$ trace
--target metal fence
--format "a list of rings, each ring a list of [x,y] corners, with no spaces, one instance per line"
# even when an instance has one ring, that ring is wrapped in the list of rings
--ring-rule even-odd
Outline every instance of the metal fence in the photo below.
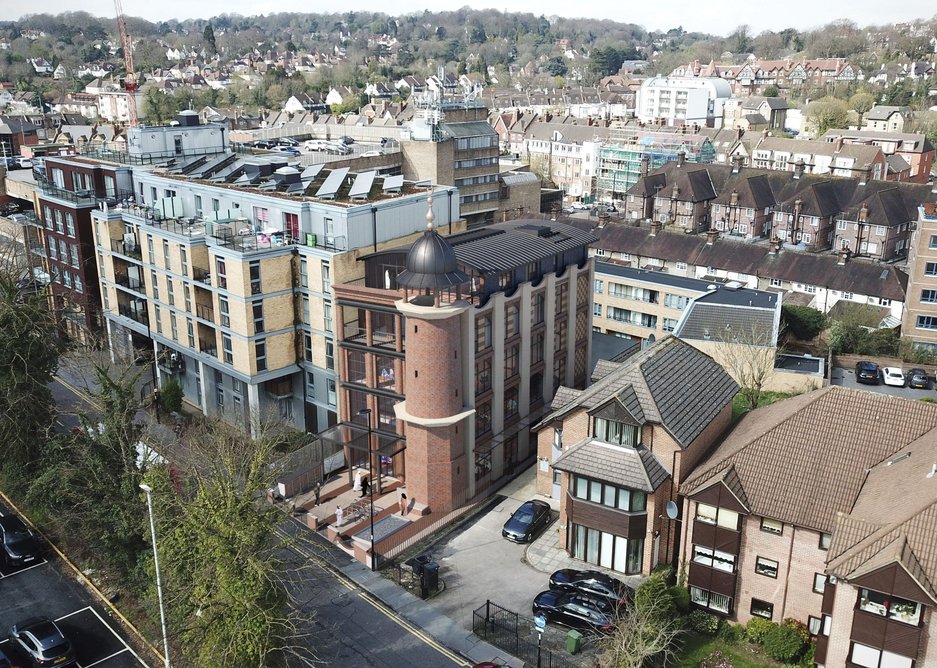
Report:
[[[578,660],[558,654],[546,647],[538,647],[533,620],[498,605],[489,600],[473,612],[473,633],[500,648],[525,661],[526,664],[543,668],[580,668],[591,664],[591,659]]]
[[[328,472],[326,465],[329,459],[343,453],[343,447],[339,444],[317,438],[311,442],[288,454],[276,462],[275,466],[278,476],[276,481],[280,489],[280,494],[287,498],[301,492],[309,487],[317,481],[322,480]]]

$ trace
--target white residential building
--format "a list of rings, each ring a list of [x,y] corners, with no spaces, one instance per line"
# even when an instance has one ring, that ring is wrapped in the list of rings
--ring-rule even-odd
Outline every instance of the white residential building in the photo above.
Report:
[[[721,127],[724,103],[732,96],[729,82],[717,77],[704,78],[668,77],[658,76],[644,80],[638,93],[637,116],[642,122],[675,126],[696,124],[708,127]]]

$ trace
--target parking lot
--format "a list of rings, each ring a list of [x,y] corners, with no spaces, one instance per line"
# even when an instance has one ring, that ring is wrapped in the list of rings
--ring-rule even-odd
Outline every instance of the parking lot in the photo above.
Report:
[[[7,637],[10,627],[30,617],[47,617],[55,620],[75,647],[78,667],[83,668],[98,666],[105,668],[135,668],[148,665],[126,641],[118,630],[118,625],[109,619],[105,609],[78,583],[74,574],[56,558],[48,546],[44,546],[44,553],[37,561],[18,568],[0,567],[0,650],[8,654],[13,661],[25,665],[25,657],[18,655]],[[0,514],[8,513],[9,509],[0,504]]]
[[[887,386],[881,383],[877,385],[860,384],[856,380],[854,368],[844,368],[834,367],[831,371],[831,384],[850,388],[870,391],[911,399],[931,398],[937,401],[937,392],[933,389],[916,389],[904,387]],[[903,371],[907,372],[912,366],[906,366]]]

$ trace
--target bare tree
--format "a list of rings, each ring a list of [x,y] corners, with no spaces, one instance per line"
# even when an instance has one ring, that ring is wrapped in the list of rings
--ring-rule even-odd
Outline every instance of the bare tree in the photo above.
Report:
[[[719,334],[713,357],[736,381],[740,387],[740,393],[745,400],[747,407],[753,409],[758,407],[765,385],[774,371],[776,359],[779,352],[775,333],[772,327],[756,321],[741,325],[727,324],[725,329]]]
[[[639,604],[628,604],[618,620],[613,635],[608,638],[606,651],[602,658],[601,665],[613,668],[641,668],[648,659],[655,658],[665,665],[675,658],[678,647],[677,639],[683,633],[682,620],[678,615],[674,614],[672,601],[669,595],[647,597]]]

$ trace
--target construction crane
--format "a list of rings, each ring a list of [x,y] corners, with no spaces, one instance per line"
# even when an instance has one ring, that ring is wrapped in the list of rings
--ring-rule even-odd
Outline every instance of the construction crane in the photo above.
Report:
[[[129,127],[135,127],[139,124],[136,105],[136,92],[139,86],[134,69],[132,43],[122,8],[121,0],[115,0],[116,18],[125,63],[126,71],[124,82],[124,87],[127,97]]]

